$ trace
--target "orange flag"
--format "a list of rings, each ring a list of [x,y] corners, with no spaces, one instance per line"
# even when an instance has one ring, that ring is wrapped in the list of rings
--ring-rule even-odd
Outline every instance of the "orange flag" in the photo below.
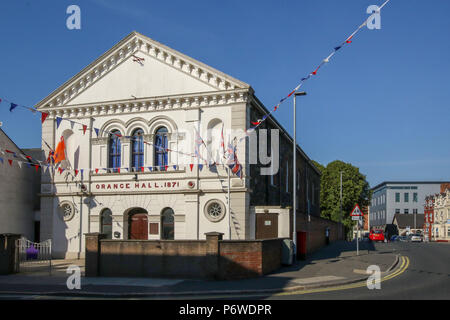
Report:
[[[61,139],[57,146],[55,150],[54,161],[55,164],[62,161],[66,159],[65,150],[65,144],[63,136],[61,136]]]

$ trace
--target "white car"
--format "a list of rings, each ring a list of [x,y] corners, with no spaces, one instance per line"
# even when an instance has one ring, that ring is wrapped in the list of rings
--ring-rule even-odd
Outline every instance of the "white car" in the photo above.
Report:
[[[410,236],[410,241],[413,242],[422,242],[422,236],[418,234],[414,234]]]

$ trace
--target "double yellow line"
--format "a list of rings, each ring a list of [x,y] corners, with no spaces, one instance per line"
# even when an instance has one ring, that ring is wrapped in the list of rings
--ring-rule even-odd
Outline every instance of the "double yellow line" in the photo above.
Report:
[[[234,294],[213,294],[206,296],[197,296],[181,297],[183,299],[189,298],[194,299],[217,299],[221,298],[226,299],[242,297],[256,297],[261,296],[265,297],[270,296],[277,296],[300,295],[313,293],[328,292],[345,290],[363,287],[367,287],[367,280],[346,285],[334,286],[321,288],[309,289],[300,289],[296,291],[285,292],[270,294],[272,293],[250,293],[242,294],[244,293]],[[400,256],[400,266],[392,273],[386,275],[379,280],[374,283],[380,283],[391,279],[396,277],[405,272],[408,267],[410,263],[409,257],[404,256]],[[180,297],[177,297],[174,299],[179,299]]]
[[[275,294],[272,296],[296,295],[324,292],[336,291],[345,290],[363,287],[368,286],[366,281],[361,282],[354,283],[352,284],[344,285],[333,287],[320,288],[303,290],[288,292],[284,292]],[[400,275],[401,274],[406,271],[410,263],[409,257],[401,256],[401,264],[399,268],[394,272],[385,276],[374,283],[380,283],[384,281],[389,280]]]

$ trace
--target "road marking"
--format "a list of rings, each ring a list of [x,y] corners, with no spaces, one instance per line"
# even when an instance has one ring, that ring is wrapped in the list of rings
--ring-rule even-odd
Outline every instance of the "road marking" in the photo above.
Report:
[[[314,293],[323,292],[336,291],[345,290],[367,286],[366,281],[362,281],[364,282],[359,282],[352,284],[333,287],[321,288],[312,289],[306,290],[302,290],[290,292],[285,292],[274,294],[273,296],[296,295]],[[409,257],[401,257],[402,262],[400,268],[393,273],[386,276],[382,278],[379,282],[386,281],[398,276],[404,272],[408,268],[409,264]]]
[[[202,295],[198,296],[194,295],[188,297],[184,296],[162,297],[157,297],[128,298],[124,297],[119,299],[131,300],[138,299],[162,300],[169,299],[177,300],[182,299],[215,299],[229,299],[235,297],[264,296],[262,297],[271,296],[303,295],[306,294],[324,292],[339,291],[363,287],[367,286],[366,280],[351,284],[332,287],[319,288],[277,293],[272,294],[270,293],[249,293],[245,294],[207,295]],[[400,275],[406,271],[410,264],[410,259],[406,256],[401,256],[401,265],[396,271],[383,277],[379,282],[390,280]],[[86,299],[93,299],[90,297],[52,297],[35,295],[31,295],[31,299],[40,299],[44,298],[57,299],[81,300]],[[29,296],[23,299],[30,299]],[[13,294],[9,297],[15,296]],[[22,297],[19,294],[18,297]]]
[[[272,294],[270,293],[260,293],[236,294],[220,295],[198,296],[198,298],[203,299],[220,299],[218,298],[228,299],[237,297],[272,296],[302,295],[306,294],[324,292],[338,291],[364,287],[368,286],[365,279],[364,281],[358,282],[351,284],[332,287],[319,288],[277,293]],[[402,255],[401,260],[401,264],[399,268],[394,272],[390,274],[383,277],[379,282],[387,281],[400,275],[405,272],[409,265],[410,261],[408,257]],[[172,297],[175,299],[181,298],[182,299],[186,299],[186,297]],[[190,299],[192,299],[196,296],[191,296]]]

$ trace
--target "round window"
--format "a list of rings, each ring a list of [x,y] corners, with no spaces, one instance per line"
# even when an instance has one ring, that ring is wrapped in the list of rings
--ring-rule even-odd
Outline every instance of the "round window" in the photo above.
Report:
[[[74,217],[75,211],[72,203],[68,202],[62,202],[59,207],[59,209],[64,221],[68,221],[72,219]]]
[[[206,203],[205,208],[205,215],[209,221],[213,222],[217,222],[221,220],[222,220],[225,215],[226,211],[226,209],[224,205],[221,201],[217,200],[211,200]]]

